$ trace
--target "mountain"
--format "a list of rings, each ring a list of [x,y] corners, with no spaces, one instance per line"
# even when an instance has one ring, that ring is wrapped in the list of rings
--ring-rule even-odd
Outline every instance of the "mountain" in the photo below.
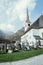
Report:
[[[16,40],[20,40],[22,35],[23,35],[25,31],[24,32],[24,27],[23,27],[15,33],[10,33],[12,34],[8,33],[4,32],[5,31],[0,30],[0,39],[4,39],[16,41]]]
[[[8,34],[1,30],[0,31],[0,40],[7,39],[5,40],[10,40],[11,39],[11,35]]]
[[[5,35],[3,31],[1,29],[0,31],[0,39],[5,37]]]
[[[12,39],[16,41],[16,40],[20,40],[21,36],[23,35],[25,31],[24,32],[24,27],[23,27],[15,33],[13,34],[13,38]]]

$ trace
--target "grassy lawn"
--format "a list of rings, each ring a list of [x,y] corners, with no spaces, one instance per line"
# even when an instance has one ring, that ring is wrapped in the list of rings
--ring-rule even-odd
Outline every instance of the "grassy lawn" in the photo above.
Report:
[[[28,58],[38,55],[43,54],[43,49],[39,49],[37,50],[25,51],[23,51],[11,53],[7,54],[9,53],[5,54],[0,54],[0,62],[10,62],[8,61],[12,62],[10,61],[16,61]]]

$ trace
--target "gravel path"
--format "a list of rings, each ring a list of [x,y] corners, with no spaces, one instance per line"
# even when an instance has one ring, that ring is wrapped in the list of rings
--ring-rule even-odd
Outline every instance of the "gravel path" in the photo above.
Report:
[[[43,65],[43,53],[42,55],[36,56],[29,59],[22,60],[14,62],[10,62],[4,63],[0,63],[0,65]]]

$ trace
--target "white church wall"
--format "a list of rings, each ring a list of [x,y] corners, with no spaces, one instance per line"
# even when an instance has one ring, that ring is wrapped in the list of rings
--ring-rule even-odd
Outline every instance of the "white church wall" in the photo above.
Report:
[[[33,35],[39,35],[39,29],[32,29],[33,31]]]
[[[43,37],[43,28],[39,29],[33,29],[33,35],[39,35],[42,39]],[[41,45],[43,45],[43,40],[41,40]]]
[[[21,37],[21,42],[23,42],[27,40],[30,46],[30,42],[31,44],[31,45],[36,43],[36,41],[33,35],[33,30],[32,29],[29,31]]]
[[[43,40],[41,40],[41,45],[43,45]]]
[[[40,30],[39,28],[39,33],[41,38],[43,38],[43,28],[41,28]]]
[[[31,35],[31,31],[28,31],[28,32],[24,34],[21,38],[21,41],[29,39],[30,35]]]
[[[21,38],[21,43],[26,41],[27,40],[29,44],[31,43],[35,45],[37,41],[36,40],[34,37],[34,35],[38,35],[42,38],[43,29],[31,29],[31,30],[24,34]],[[43,40],[41,40],[41,45],[43,45]]]
[[[43,28],[41,28],[40,30],[39,28],[39,33],[41,38],[43,39]],[[43,45],[43,40],[41,40],[41,45]]]

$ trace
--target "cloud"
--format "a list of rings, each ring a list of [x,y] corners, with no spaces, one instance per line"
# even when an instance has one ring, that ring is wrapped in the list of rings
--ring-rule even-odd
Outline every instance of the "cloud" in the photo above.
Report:
[[[16,19],[16,15],[17,16],[22,20],[24,21],[26,16],[25,13],[26,15],[26,10],[27,6],[30,14],[31,13],[32,9],[33,11],[36,5],[36,1],[34,0],[19,0],[16,2],[14,1],[13,5],[11,6],[13,7],[11,7],[6,10],[6,14],[9,16],[11,16],[11,18]],[[24,12],[24,10],[25,10],[25,11]],[[25,15],[25,16],[24,17],[24,15]],[[22,16],[23,16],[23,17],[22,18]]]
[[[14,26],[11,24],[6,24],[2,23],[4,24],[0,24],[0,29],[4,31],[10,31],[10,32],[14,31]]]
[[[0,29],[11,31],[14,31],[16,29],[13,27],[15,27],[16,21],[18,21],[17,25],[19,22],[17,18],[19,18],[21,23],[22,20],[23,25],[26,19],[26,10],[27,6],[30,14],[31,13],[32,9],[33,11],[36,5],[36,0],[0,0],[0,4],[1,2],[0,7],[0,13],[1,15],[0,22],[3,17],[2,23],[0,25]],[[14,24],[14,26],[13,25],[11,24]],[[3,22],[4,20],[4,24]],[[24,21],[24,22],[23,23],[23,21]],[[5,22],[6,22],[6,23],[5,24]]]
[[[20,15],[19,13],[19,17],[22,22],[24,18],[25,21],[26,19],[26,14],[25,13],[21,13]]]

